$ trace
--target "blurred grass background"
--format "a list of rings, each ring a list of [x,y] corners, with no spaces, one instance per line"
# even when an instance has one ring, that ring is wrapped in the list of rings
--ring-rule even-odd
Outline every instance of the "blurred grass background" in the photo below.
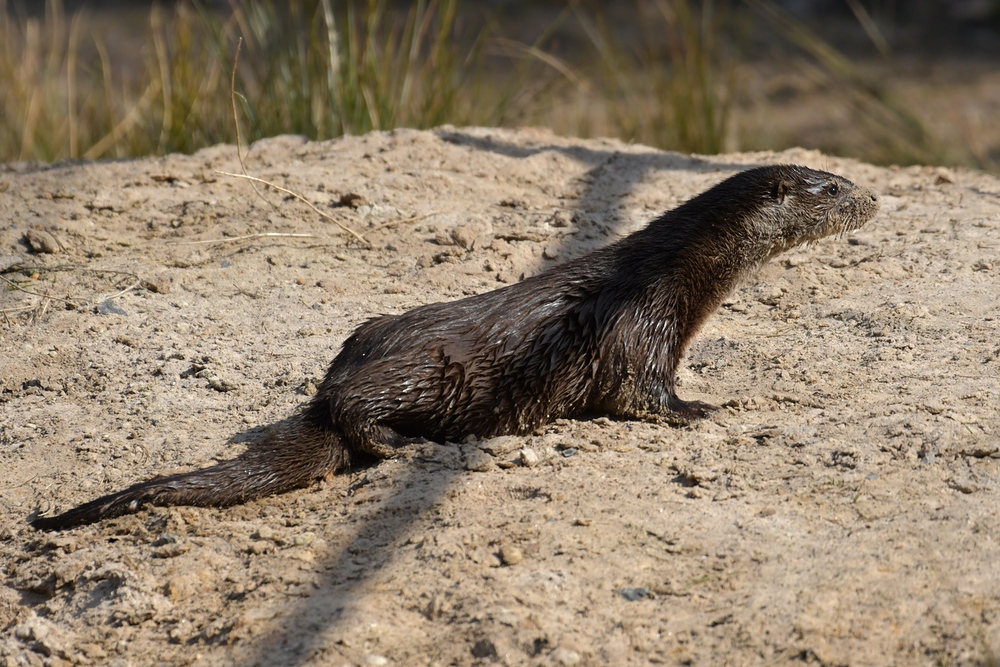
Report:
[[[1000,133],[991,129],[992,88],[978,104],[950,111],[918,71],[903,79],[882,26],[891,23],[891,11],[874,17],[860,0],[844,0],[852,26],[865,37],[848,54],[812,23],[769,0],[634,0],[618,3],[575,0],[523,11],[513,19],[501,6],[454,0],[416,0],[407,4],[385,0],[230,0],[226,3],[178,2],[143,6],[137,25],[115,35],[105,14],[64,7],[61,0],[46,0],[43,12],[0,0],[0,161],[112,158],[193,151],[207,145],[235,141],[229,79],[238,38],[244,39],[234,88],[246,140],[290,132],[318,139],[398,127],[430,128],[441,124],[496,126],[543,125],[565,135],[612,136],[674,150],[704,153],[801,145],[881,163],[964,165],[996,171],[1000,160]],[[966,77],[968,97],[975,98],[978,79]],[[955,80],[939,82],[954,95]]]

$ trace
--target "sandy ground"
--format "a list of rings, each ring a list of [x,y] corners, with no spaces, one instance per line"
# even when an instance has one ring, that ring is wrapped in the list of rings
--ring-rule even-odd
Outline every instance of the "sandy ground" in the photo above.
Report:
[[[187,156],[75,165],[0,167],[0,270],[4,279],[0,347],[0,657],[9,665],[470,665],[817,664],[830,665],[987,665],[1000,656],[1000,321],[1000,179],[978,173],[930,168],[881,168],[801,150],[694,158],[611,141],[566,139],[538,130],[445,129],[397,131],[316,144],[284,136],[254,146],[249,171],[293,189],[372,242],[368,249],[297,201],[269,191],[264,202],[246,182],[215,173],[240,169],[232,145]],[[743,167],[780,161],[829,169],[882,192],[883,210],[874,221],[848,239],[831,239],[782,255],[730,299],[698,336],[680,372],[681,396],[726,406],[707,420],[683,429],[603,419],[559,422],[531,436],[461,444],[415,445],[393,460],[346,474],[313,488],[228,509],[160,508],[60,534],[35,534],[24,521],[37,509],[59,510],[158,473],[226,458],[302,404],[349,331],[369,317],[488,290],[610,242]]]

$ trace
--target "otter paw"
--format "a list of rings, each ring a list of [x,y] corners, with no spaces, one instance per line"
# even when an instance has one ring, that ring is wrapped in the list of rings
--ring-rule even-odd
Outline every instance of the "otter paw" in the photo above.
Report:
[[[668,421],[672,421],[680,425],[686,425],[692,421],[706,417],[711,413],[719,409],[718,407],[710,404],[699,401],[684,401],[677,399],[670,403],[669,408],[670,412],[665,416]]]

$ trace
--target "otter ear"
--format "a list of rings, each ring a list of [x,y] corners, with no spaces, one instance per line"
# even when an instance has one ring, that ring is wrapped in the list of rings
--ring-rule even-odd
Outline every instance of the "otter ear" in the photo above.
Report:
[[[792,189],[793,185],[789,180],[780,180],[774,187],[772,194],[779,204],[783,202],[788,192]]]

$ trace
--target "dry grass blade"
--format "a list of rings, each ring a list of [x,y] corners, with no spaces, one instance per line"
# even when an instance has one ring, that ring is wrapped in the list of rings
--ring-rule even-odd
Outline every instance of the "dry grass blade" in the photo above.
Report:
[[[224,238],[182,242],[172,242],[168,245],[193,245],[208,244],[227,243],[256,238],[273,237],[312,238],[316,238],[314,234],[300,233],[285,233],[270,232],[266,233],[258,233]]]
[[[101,301],[102,302],[113,300],[139,287],[142,283],[141,279],[136,278],[135,282],[123,289],[108,296],[102,298]]]
[[[301,195],[293,191],[263,179],[245,174],[237,174],[216,169],[216,173],[230,177],[246,179],[268,186],[293,197],[304,203],[316,213],[322,217],[334,223],[344,231],[353,236],[367,247],[372,247],[371,243],[358,233],[342,223],[332,216],[322,211],[311,202]]]
[[[873,44],[883,57],[888,56],[890,52],[890,48],[888,42],[869,13],[859,0],[845,0],[855,17],[866,33]]]
[[[55,296],[50,294],[37,292],[19,285],[18,283],[9,279],[4,276],[0,275],[0,279],[6,283],[13,289],[48,300],[56,300],[67,304],[77,309],[83,308],[83,304],[61,297]],[[6,312],[13,312],[17,310],[28,310],[37,306],[19,307]]]
[[[234,125],[236,136],[236,148],[238,160],[240,164],[243,175],[248,176],[242,151],[242,145],[240,125],[235,98],[236,74],[243,40],[241,36],[238,40],[234,58],[231,76],[230,97]],[[277,205],[266,198],[257,187],[252,179],[250,183],[255,192],[260,198],[273,207],[277,209]]]
[[[446,212],[443,210],[435,210],[429,212],[402,219],[390,221],[374,227],[371,231],[378,231],[390,227],[413,222],[434,216]]]
[[[41,298],[38,303],[31,304],[0,310],[6,324],[12,324],[6,315],[22,312],[31,312],[28,322],[32,322],[45,313],[52,301],[62,302],[74,310],[82,310],[119,297],[141,286],[142,281],[135,273],[127,271],[102,269],[94,269],[76,265],[36,266],[18,264],[7,268],[5,272],[13,271],[39,273],[70,272],[84,274],[124,276],[131,278],[132,282],[126,287],[106,296],[95,294],[84,300],[76,300],[30,289],[2,275],[0,279],[12,289]]]
[[[800,20],[768,0],[743,0],[746,4],[756,10],[778,28],[783,37],[809,55],[817,65],[819,74],[842,85],[842,99],[856,114],[860,122],[870,127],[867,133],[873,146],[879,146],[888,159],[930,163],[947,161],[945,156],[957,153],[938,140],[908,104],[896,98],[888,87],[876,81],[855,63]],[[971,161],[966,154],[959,162]]]
[[[580,90],[589,90],[588,82],[574,71],[567,62],[560,58],[543,50],[535,45],[527,45],[505,38],[497,38],[494,42],[499,46],[503,48],[506,53],[515,53],[521,56],[533,58],[547,65],[567,79],[574,87]]]

